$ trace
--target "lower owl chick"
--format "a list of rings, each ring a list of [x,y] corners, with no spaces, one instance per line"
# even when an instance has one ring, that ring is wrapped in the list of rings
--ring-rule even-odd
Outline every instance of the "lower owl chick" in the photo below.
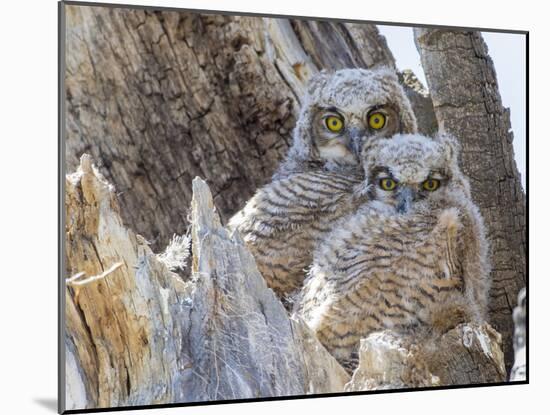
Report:
[[[482,219],[470,196],[467,180],[457,167],[458,144],[449,136],[439,136],[433,139],[417,135],[400,135],[390,139],[367,143],[363,159],[366,181],[363,188],[368,200],[356,212],[342,219],[316,249],[313,264],[304,285],[297,309],[330,353],[350,371],[356,366],[360,339],[375,331],[391,329],[418,341],[423,336],[439,335],[463,322],[484,320],[489,282],[488,246]]]

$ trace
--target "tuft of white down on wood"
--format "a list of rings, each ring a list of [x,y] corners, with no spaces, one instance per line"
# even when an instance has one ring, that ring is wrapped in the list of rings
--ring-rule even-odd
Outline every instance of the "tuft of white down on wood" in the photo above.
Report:
[[[191,238],[187,235],[178,235],[174,234],[166,249],[162,253],[157,255],[157,259],[165,264],[170,271],[182,270],[186,268],[187,264],[187,259],[189,258],[191,246]]]

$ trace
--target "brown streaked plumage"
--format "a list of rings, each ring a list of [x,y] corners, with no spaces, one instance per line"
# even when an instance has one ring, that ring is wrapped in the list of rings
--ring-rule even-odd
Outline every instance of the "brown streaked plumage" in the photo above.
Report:
[[[341,219],[333,231],[318,245],[297,309],[329,351],[348,369],[355,368],[359,340],[375,330],[391,329],[415,337],[440,334],[465,321],[482,320],[485,316],[489,281],[488,249],[482,218],[470,198],[467,180],[458,169],[456,141],[444,135],[431,139],[420,136],[398,136],[391,139],[374,141],[365,146],[364,161],[366,180],[364,189],[369,199],[355,212]],[[434,176],[440,185],[436,189],[426,190],[423,185]],[[381,182],[388,179],[395,181],[395,187]]]
[[[259,269],[270,287],[278,294],[283,297],[300,288],[307,269],[311,264],[314,247],[317,241],[332,230],[334,224],[339,218],[356,210],[360,200],[353,195],[354,186],[360,184],[360,177],[332,172],[312,171],[305,173],[296,173],[289,177],[275,181],[260,190],[230,222],[230,227],[236,228],[243,234],[245,242],[256,260]]]

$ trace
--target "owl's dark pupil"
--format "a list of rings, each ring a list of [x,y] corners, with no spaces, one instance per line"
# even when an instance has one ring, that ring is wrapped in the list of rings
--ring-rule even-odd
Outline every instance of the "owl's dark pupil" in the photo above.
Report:
[[[337,121],[335,120],[332,121],[333,126],[336,126],[337,125]]]
[[[376,117],[374,120],[375,123],[379,123],[379,118]]]

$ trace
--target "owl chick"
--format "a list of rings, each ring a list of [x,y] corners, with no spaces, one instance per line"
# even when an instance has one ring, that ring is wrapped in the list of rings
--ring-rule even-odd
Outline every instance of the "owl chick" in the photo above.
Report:
[[[357,69],[344,69],[331,74],[323,72],[314,77],[309,84],[299,119],[293,133],[293,145],[270,183],[256,192],[243,209],[232,218],[228,225],[230,229],[238,229],[256,260],[259,269],[270,287],[282,298],[301,286],[306,274],[305,270],[311,263],[315,241],[330,230],[337,219],[355,210],[360,200],[353,195],[353,188],[363,180],[363,171],[359,163],[360,150],[364,141],[377,137],[389,137],[399,132],[416,132],[416,121],[409,102],[393,71],[386,69],[371,70]]]
[[[432,139],[417,135],[398,135],[390,139],[376,139],[365,143],[363,157],[367,201],[354,213],[340,220],[333,231],[318,246],[297,307],[299,312],[314,331],[321,342],[349,370],[355,368],[360,339],[375,331],[390,329],[417,339],[441,334],[463,322],[483,320],[486,312],[489,277],[488,246],[482,219],[470,196],[468,182],[458,167],[458,143],[451,137],[442,135]]]

